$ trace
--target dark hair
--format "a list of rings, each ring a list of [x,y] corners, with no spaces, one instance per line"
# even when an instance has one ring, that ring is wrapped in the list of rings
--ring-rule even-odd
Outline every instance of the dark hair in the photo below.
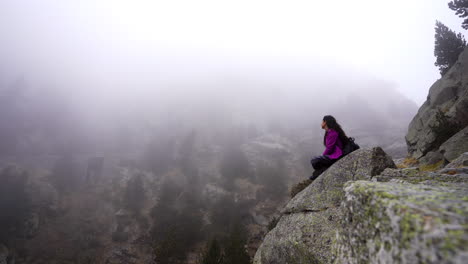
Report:
[[[323,121],[325,121],[329,129],[332,129],[338,132],[339,138],[343,145],[345,145],[349,140],[346,134],[333,116],[329,115],[327,115],[323,117]],[[326,138],[328,131],[327,131],[324,136],[324,145],[326,145]]]

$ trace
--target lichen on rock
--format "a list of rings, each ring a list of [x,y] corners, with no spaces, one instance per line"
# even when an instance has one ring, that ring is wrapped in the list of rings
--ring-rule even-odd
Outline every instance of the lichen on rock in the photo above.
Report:
[[[449,184],[444,186],[439,186],[419,184],[405,184],[390,182],[379,182],[357,181],[348,183],[345,188],[346,198],[342,206],[344,217],[341,222],[341,228],[333,247],[336,254],[335,263],[465,263],[468,259],[468,204],[467,199],[468,183]]]

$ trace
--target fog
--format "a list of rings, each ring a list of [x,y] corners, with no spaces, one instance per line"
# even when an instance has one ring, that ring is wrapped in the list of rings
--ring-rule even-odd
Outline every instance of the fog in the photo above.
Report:
[[[425,99],[427,89],[438,77],[437,69],[433,65],[433,30],[437,18],[459,32],[459,19],[446,7],[446,1],[379,1],[361,0],[352,2],[341,0],[330,3],[318,1],[238,1],[234,3],[215,1],[173,1],[169,2],[140,0],[136,1],[36,1],[32,0],[14,1],[5,0],[0,3],[1,73],[11,79],[21,74],[35,83],[40,82],[48,86],[56,86],[68,91],[93,91],[92,98],[109,100],[109,92],[115,97],[139,94],[135,90],[145,93],[158,88],[154,81],[187,79],[186,73],[195,78],[204,73],[211,77],[232,73],[232,68],[240,67],[247,71],[249,65],[269,66],[276,65],[299,68],[304,64],[313,64],[327,72],[333,72],[336,67],[345,67],[395,84],[395,89],[420,105]]]
[[[2,1],[1,6],[1,48],[0,85],[4,102],[4,120],[14,119],[1,125],[5,127],[3,142],[10,147],[2,151],[9,154],[59,154],[65,149],[89,155],[116,154],[116,145],[127,144],[126,152],[139,153],[152,140],[164,139],[168,135],[177,138],[194,130],[207,138],[222,134],[229,139],[229,131],[252,126],[263,134],[276,133],[288,138],[306,142],[304,152],[309,155],[320,152],[309,144],[317,144],[322,134],[319,124],[323,115],[334,114],[350,136],[359,137],[363,146],[378,145],[400,149],[389,152],[404,156],[404,135],[408,124],[438,73],[432,62],[433,18],[446,15],[438,8],[441,4],[428,5],[422,1],[394,1],[390,4],[383,1],[335,1],[333,5],[322,2],[241,1],[234,3],[211,1],[178,1],[167,3],[152,1],[90,1],[68,2],[32,1]]]
[[[24,77],[4,85],[4,109],[18,111],[9,117],[7,111],[2,115],[16,120],[4,123],[5,128],[17,123],[18,130],[11,133],[23,144],[22,154],[35,149],[34,144],[46,144],[50,142],[77,144],[83,146],[81,141],[88,141],[93,147],[83,152],[99,154],[104,152],[103,145],[117,144],[123,130],[128,132],[126,140],[139,141],[142,145],[134,145],[136,149],[141,148],[150,137],[158,138],[158,133],[176,134],[196,130],[207,136],[227,132],[234,127],[254,126],[261,131],[279,133],[292,138],[296,135],[322,135],[320,127],[321,119],[325,114],[334,114],[347,130],[356,133],[370,133],[375,135],[389,133],[388,129],[398,129],[392,134],[402,141],[408,123],[416,111],[416,105],[397,91],[394,84],[337,68],[321,69],[316,65],[301,65],[300,68],[264,65],[234,66],[228,70],[218,68],[202,72],[198,67],[197,74],[179,72],[176,78],[165,80],[151,80],[152,88],[137,85],[143,80],[135,79],[137,87],[121,90],[115,85],[114,90],[78,88],[66,90],[62,87],[40,86],[29,81]],[[269,131],[272,126],[281,127],[281,131]],[[384,140],[376,143],[385,146],[390,142]],[[76,87],[73,82],[67,87]],[[11,143],[6,137],[2,139]]]
[[[9,259],[22,263],[49,263],[53,260],[58,263],[154,263],[195,263],[206,245],[219,243],[226,258],[240,264],[252,257],[267,229],[274,227],[278,211],[290,197],[290,188],[311,175],[310,157],[322,154],[324,133],[320,125],[324,115],[334,115],[345,131],[363,148],[380,146],[395,159],[406,156],[405,136],[409,123],[426,97],[429,87],[440,76],[433,64],[433,30],[436,18],[459,31],[459,22],[442,1],[323,1],[114,1],[2,0],[0,6],[0,245],[13,250]]]

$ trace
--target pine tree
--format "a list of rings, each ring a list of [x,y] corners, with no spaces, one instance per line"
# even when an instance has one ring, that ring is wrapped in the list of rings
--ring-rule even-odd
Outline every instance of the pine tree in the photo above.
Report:
[[[131,210],[136,213],[139,213],[141,209],[146,198],[141,175],[136,175],[136,176],[128,181],[124,198],[124,202],[127,209]]]
[[[190,176],[196,171],[196,167],[193,160],[194,157],[193,157],[195,149],[195,141],[197,136],[195,131],[192,131],[183,139],[179,148],[180,164],[180,166],[185,175]]]
[[[468,0],[455,0],[448,3],[449,8],[455,11],[456,15],[457,15],[461,18],[467,18],[462,22],[462,26],[463,28],[468,30]]]
[[[285,169],[286,165],[283,159],[277,158],[273,164],[263,164],[263,166],[259,166],[256,171],[256,175],[257,183],[263,186],[260,192],[257,193],[257,195],[262,195],[262,197],[267,197],[274,200],[283,199],[287,192],[287,186],[286,179],[284,175],[286,175]]]
[[[210,243],[209,245],[202,254],[201,259],[198,264],[222,264],[223,262],[223,256],[221,248],[219,242],[215,239],[213,239]]]
[[[435,66],[438,66],[442,77],[456,62],[460,54],[466,46],[466,42],[462,34],[454,32],[442,23],[440,21],[436,21],[435,34],[435,47],[434,54],[436,58]]]
[[[32,209],[30,196],[28,194],[27,189],[28,173],[22,169],[13,166],[9,166],[0,170],[0,227],[0,243],[6,243],[10,238],[15,236],[15,232],[21,227],[21,224],[26,218]]]
[[[236,178],[251,178],[253,175],[248,159],[244,152],[237,146],[229,146],[225,151],[222,158],[220,166],[220,171],[222,176],[223,184],[222,182],[224,188],[230,190],[234,189],[234,182]]]
[[[224,262],[222,263],[229,264],[250,264],[250,257],[247,253],[245,249],[245,244],[247,243],[246,234],[246,230],[242,227],[240,225],[236,225],[231,231],[231,232],[227,238],[226,244],[224,250]]]

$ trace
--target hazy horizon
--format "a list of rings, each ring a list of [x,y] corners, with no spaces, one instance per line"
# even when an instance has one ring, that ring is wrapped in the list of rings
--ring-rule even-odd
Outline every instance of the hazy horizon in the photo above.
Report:
[[[461,21],[447,6],[447,1],[411,1],[377,1],[364,0],[351,2],[334,0],[334,6],[320,2],[294,1],[237,1],[233,3],[214,1],[172,1],[168,3],[149,1],[87,1],[71,2],[30,0],[26,1],[3,1],[0,5],[0,37],[2,42],[0,74],[1,84],[6,85],[21,77],[35,86],[54,87],[68,94],[91,92],[87,96],[94,99],[102,95],[106,101],[110,90],[115,98],[139,95],[142,101],[165,83],[216,79],[270,75],[280,78],[288,78],[288,74],[328,76],[334,81],[343,79],[343,72],[350,78],[368,77],[390,83],[407,98],[420,105],[424,102],[430,85],[440,77],[437,68],[433,65],[434,27],[437,18],[454,30],[467,34],[460,26]],[[322,87],[309,87],[313,90]]]

